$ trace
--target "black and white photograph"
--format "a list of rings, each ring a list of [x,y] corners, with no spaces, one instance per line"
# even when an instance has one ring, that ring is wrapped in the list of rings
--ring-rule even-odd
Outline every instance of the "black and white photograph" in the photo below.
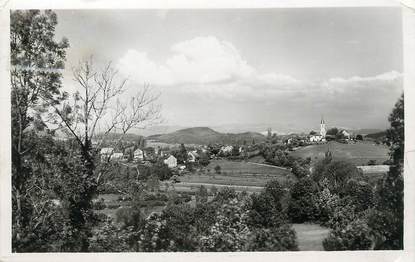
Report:
[[[402,7],[398,6],[273,8],[27,9],[10,9],[9,14],[10,149],[11,253],[210,252],[267,252],[404,250],[404,186],[405,126],[404,63]]]

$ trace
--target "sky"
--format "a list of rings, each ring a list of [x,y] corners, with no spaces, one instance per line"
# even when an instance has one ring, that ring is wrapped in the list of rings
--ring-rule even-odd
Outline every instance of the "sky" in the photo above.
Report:
[[[97,62],[111,61],[118,69],[121,77],[129,77],[128,91],[124,94],[129,97],[146,83],[161,95],[158,102],[162,105],[163,125],[190,127],[197,126],[221,127],[239,131],[257,131],[270,127],[281,133],[318,129],[322,115],[328,125],[354,129],[363,128],[384,128],[388,126],[387,118],[402,91],[402,38],[400,9],[396,7],[361,7],[355,8],[206,9],[199,10],[58,10],[57,38],[67,37],[70,44],[64,76],[64,89],[73,90],[78,87],[72,80],[71,69],[81,59],[93,55]]]

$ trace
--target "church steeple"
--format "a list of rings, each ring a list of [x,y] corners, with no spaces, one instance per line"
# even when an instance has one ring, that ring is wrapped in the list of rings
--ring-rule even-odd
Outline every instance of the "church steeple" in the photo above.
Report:
[[[321,118],[320,130],[320,134],[322,137],[323,138],[327,137],[326,136],[326,127],[325,122],[323,116]]]

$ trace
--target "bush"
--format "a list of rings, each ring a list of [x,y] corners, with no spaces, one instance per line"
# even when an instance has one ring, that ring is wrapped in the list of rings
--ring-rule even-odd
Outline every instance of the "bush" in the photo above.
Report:
[[[346,186],[345,193],[346,196],[350,197],[352,204],[356,207],[356,211],[358,212],[366,210],[374,206],[374,193],[372,188],[367,182],[354,180],[355,179],[351,179],[347,184]]]
[[[221,172],[221,167],[218,165],[217,164],[214,168],[216,174],[220,174]]]
[[[316,201],[316,194],[318,190],[317,185],[315,182],[308,178],[305,178],[298,181],[292,188],[290,192],[291,197],[288,208],[288,215],[293,223],[302,223],[308,221],[313,221],[317,219],[319,212],[317,208]]]
[[[124,207],[120,208],[116,211],[116,222],[121,224],[125,227],[127,227],[131,226],[136,229],[140,227],[143,223],[144,220],[140,210],[136,208]]]
[[[376,160],[369,160],[367,164],[367,165],[371,166],[372,165],[376,165],[376,163],[377,165]]]
[[[317,194],[316,201],[317,208],[319,212],[318,213],[318,221],[323,225],[327,226],[328,221],[334,216],[335,211],[338,207],[340,202],[340,200],[339,196],[331,193],[329,189],[325,188]]]
[[[285,225],[277,228],[267,229],[259,229],[252,233],[249,238],[248,243],[247,251],[297,251],[298,247],[296,235],[295,231],[288,225]]]
[[[266,194],[263,192],[260,194],[251,194],[251,204],[250,209],[248,213],[248,219],[247,224],[252,228],[273,228],[281,226],[285,221],[285,216],[281,210],[281,206],[279,202],[276,203],[270,194]]]
[[[93,209],[97,210],[101,210],[106,208],[105,201],[103,198],[101,198],[97,201],[94,201],[93,204]]]
[[[367,250],[371,248],[372,242],[370,236],[370,230],[365,220],[359,219],[352,221],[344,227],[335,229],[330,233],[329,237],[323,240],[323,245],[325,250],[329,251],[352,250]]]

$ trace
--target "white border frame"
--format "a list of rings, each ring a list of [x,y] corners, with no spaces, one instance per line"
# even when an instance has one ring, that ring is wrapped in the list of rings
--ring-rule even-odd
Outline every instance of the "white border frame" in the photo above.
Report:
[[[0,0],[0,124],[0,133],[1,137],[0,148],[0,261],[53,261],[86,260],[111,261],[115,260],[132,261],[139,259],[143,261],[195,261],[209,261],[219,259],[229,261],[242,261],[283,259],[285,261],[319,261],[323,260],[342,261],[415,261],[415,211],[414,207],[415,199],[415,153],[415,103],[410,103],[415,97],[415,0],[403,0],[401,5],[398,1],[390,0],[290,0],[258,0],[254,1],[242,0],[146,0],[139,1],[127,0],[118,1],[100,0]],[[11,254],[11,191],[10,120],[10,87],[9,64],[9,9],[118,9],[137,8],[146,9],[213,8],[275,8],[330,7],[383,6],[398,7],[402,5],[404,65],[405,119],[405,212],[404,231],[405,249],[401,251],[359,251],[329,252],[325,251],[283,252],[249,252],[227,253],[84,253],[27,253]]]

